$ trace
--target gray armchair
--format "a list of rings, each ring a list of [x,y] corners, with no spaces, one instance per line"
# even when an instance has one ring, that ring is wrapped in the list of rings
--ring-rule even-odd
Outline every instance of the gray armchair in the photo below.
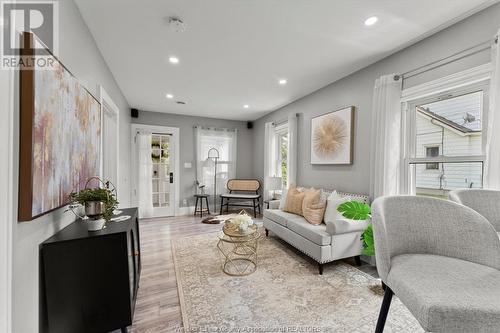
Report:
[[[383,332],[393,293],[397,295],[426,331],[435,332],[500,332],[500,242],[494,229],[486,219],[471,209],[449,201],[430,198],[410,196],[379,197],[373,204],[372,209],[377,266],[378,272],[385,287],[385,292],[375,332]]]
[[[449,196],[450,200],[461,204],[471,208],[486,218],[493,226],[497,232],[500,232],[500,191],[477,189],[466,189],[464,190],[458,190],[450,192]]]

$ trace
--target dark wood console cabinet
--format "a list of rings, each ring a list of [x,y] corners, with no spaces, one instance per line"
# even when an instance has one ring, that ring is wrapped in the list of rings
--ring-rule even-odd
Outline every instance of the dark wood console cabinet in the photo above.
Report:
[[[107,223],[105,229],[95,232],[88,232],[83,220],[77,220],[41,244],[41,286],[44,290],[47,325],[50,333],[75,333],[108,332],[117,329],[124,331],[132,324],[141,268],[138,214],[137,208],[122,209],[122,215],[130,215],[129,220]]]

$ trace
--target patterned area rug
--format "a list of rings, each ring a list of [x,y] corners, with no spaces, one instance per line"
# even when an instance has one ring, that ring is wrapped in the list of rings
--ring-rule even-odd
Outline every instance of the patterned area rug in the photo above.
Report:
[[[318,275],[316,265],[308,258],[298,253],[285,243],[273,237],[262,237],[260,242],[258,268],[253,274],[243,277],[232,277],[222,273],[220,257],[217,248],[217,233],[174,240],[172,246],[185,332],[370,332],[374,332],[383,294],[378,280],[345,263],[340,262],[326,265],[322,276]],[[386,327],[385,333],[398,332],[423,332],[419,324],[399,300],[394,296]]]

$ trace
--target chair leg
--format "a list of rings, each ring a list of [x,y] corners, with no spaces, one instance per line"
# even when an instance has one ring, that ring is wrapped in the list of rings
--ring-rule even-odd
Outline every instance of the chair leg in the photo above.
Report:
[[[198,201],[199,198],[197,196],[195,202],[195,206],[194,215],[196,216],[197,213]]]
[[[270,230],[266,229],[265,230],[266,237],[270,236],[269,235],[269,231]]]
[[[205,199],[207,207],[207,211],[208,215],[212,214],[210,212],[210,206],[208,201],[208,197],[205,197]]]
[[[255,198],[254,200],[253,198],[253,204],[254,218],[256,218],[257,217],[256,212]]]
[[[393,291],[388,287],[386,287],[383,300],[380,311],[375,331],[375,333],[383,333],[386,321],[390,306],[393,294]]]
[[[319,275],[323,275],[323,272],[324,264],[320,263],[318,263],[318,267]]]
[[[204,200],[200,199],[200,218],[202,218],[203,210],[203,201]]]
[[[223,203],[224,199],[225,198],[221,197],[221,202],[220,211],[220,215],[224,214],[223,213]]]
[[[357,256],[354,257],[354,258],[356,266],[360,266],[362,265],[361,260],[359,255]]]
[[[263,213],[261,213],[261,208],[260,199],[258,199],[257,202],[259,215]]]

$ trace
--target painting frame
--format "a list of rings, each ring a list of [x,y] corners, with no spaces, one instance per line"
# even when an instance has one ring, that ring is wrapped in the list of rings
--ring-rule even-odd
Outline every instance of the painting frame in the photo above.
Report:
[[[313,165],[352,165],[354,156],[354,140],[355,118],[355,106],[346,106],[311,118],[310,133],[310,163]],[[321,137],[316,130],[327,119],[331,119],[332,117],[339,118],[344,122],[341,132],[346,134],[342,136],[342,150],[339,152],[334,151],[329,142],[318,142],[318,137]]]
[[[94,126],[98,118],[98,138],[93,138],[92,143],[99,143],[96,147],[96,159],[91,162],[94,166],[99,166],[92,176],[100,175],[100,171],[102,143],[102,127],[101,106],[98,99],[84,86],[50,50],[45,47],[43,49],[35,48],[35,43],[43,45],[33,33],[23,32],[21,37],[22,41],[21,55],[22,59],[32,59],[32,62],[26,60],[19,70],[19,108],[20,112],[19,125],[19,179],[18,202],[18,221],[23,222],[32,220],[66,206],[69,202],[69,196],[61,195],[57,203],[49,208],[34,212],[35,190],[40,191],[34,188],[36,169],[35,157],[36,121],[36,100],[37,94],[36,79],[37,71],[51,71],[55,69],[38,69],[33,65],[37,56],[53,58],[56,64],[71,81],[76,92],[84,94],[85,101],[90,101],[92,110],[99,113],[92,118]],[[61,191],[61,184],[59,184],[58,192],[67,194],[68,191]],[[79,184],[75,190],[80,190],[82,182],[80,178]],[[73,112],[77,113],[80,109],[76,108]],[[72,97],[68,92],[68,99]],[[57,113],[61,110],[51,111]],[[44,157],[45,150],[42,150]],[[75,144],[72,140],[70,144]],[[52,146],[57,145],[52,142]],[[42,164],[46,162],[42,159]],[[73,157],[61,156],[68,158]]]

